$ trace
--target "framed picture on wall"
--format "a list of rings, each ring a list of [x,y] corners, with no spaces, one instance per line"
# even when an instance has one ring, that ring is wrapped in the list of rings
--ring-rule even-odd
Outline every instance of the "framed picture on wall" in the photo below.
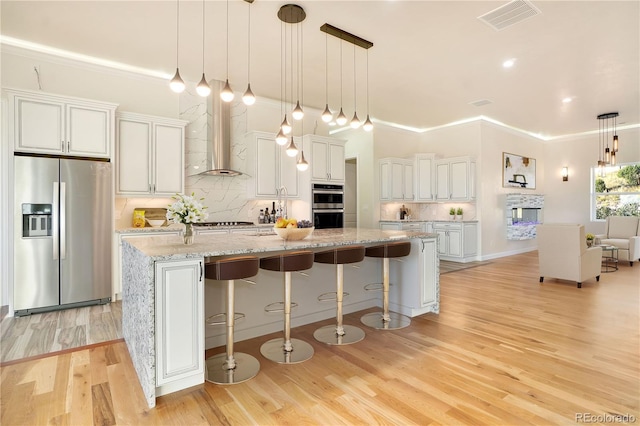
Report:
[[[502,186],[511,188],[536,189],[536,160],[532,158],[509,153],[503,152],[502,157]]]

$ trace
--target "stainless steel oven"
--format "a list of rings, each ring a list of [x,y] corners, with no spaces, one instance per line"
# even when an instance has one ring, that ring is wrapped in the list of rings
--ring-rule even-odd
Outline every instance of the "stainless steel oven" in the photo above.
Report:
[[[312,189],[312,210],[313,222],[316,229],[341,228],[344,226],[344,189],[343,185],[327,184],[313,184]]]

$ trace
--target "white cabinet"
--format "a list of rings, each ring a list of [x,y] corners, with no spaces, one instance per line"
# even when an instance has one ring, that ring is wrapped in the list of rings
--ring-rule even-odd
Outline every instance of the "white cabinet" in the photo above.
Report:
[[[390,259],[390,280],[394,285],[390,287],[390,310],[410,316],[420,315],[429,312],[439,313],[439,260],[436,245],[436,240],[432,238],[425,239],[411,239],[411,255],[401,259],[401,262]]]
[[[297,157],[288,157],[285,147],[277,144],[273,134],[258,132],[247,133],[247,165],[252,172],[248,180],[248,194],[250,198],[261,199],[261,198],[274,200],[278,195],[278,189],[282,186],[286,187],[289,198],[299,198],[299,172],[297,168]],[[300,138],[294,138],[294,142],[301,148],[301,142]]]
[[[464,262],[471,260],[475,260],[477,253],[477,223],[457,222],[459,223],[435,222],[433,225],[433,232],[438,233],[438,252],[441,259],[453,261]]]
[[[5,89],[8,98],[9,112],[9,139],[14,141],[14,151],[22,152],[89,157],[110,158],[114,132],[114,115],[117,105],[115,104],[14,89]]]
[[[117,132],[118,138],[116,160],[116,194],[121,195],[136,195],[170,196],[184,192],[184,157],[185,121],[123,112],[117,114]]]
[[[436,200],[441,201],[445,200],[456,201],[469,201],[475,199],[475,160],[470,157],[458,157],[436,160]]]
[[[414,198],[414,187],[413,183],[414,175],[413,161],[396,158],[384,158],[379,161],[380,187],[380,201],[412,201]]]
[[[163,261],[155,263],[155,307],[156,385],[156,397],[168,393],[204,382],[204,260],[199,258],[181,261]]]
[[[435,177],[434,170],[435,156],[432,154],[418,154],[414,156],[415,188],[415,201],[422,202],[435,201]]]
[[[332,139],[313,135],[305,136],[305,141],[309,140],[310,144],[305,142],[305,146],[311,146],[311,156],[310,160],[311,170],[311,180],[326,182],[344,183],[345,177],[345,142],[341,140]]]

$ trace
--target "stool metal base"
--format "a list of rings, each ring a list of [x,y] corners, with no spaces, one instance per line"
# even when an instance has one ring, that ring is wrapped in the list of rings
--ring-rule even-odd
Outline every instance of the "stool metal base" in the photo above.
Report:
[[[410,325],[411,321],[409,317],[393,312],[389,312],[390,321],[383,321],[383,312],[373,312],[364,315],[360,318],[362,323],[370,327],[381,330],[391,330],[404,328]]]
[[[284,338],[275,338],[264,343],[260,349],[261,354],[266,358],[272,361],[282,364],[293,364],[305,361],[311,358],[315,352],[313,348],[309,343],[292,337],[291,342],[293,349],[292,351],[288,352],[284,350]]]
[[[343,325],[345,333],[344,335],[340,336],[336,333],[336,325],[328,325],[330,326],[325,326],[318,329],[314,332],[314,338],[319,341],[331,345],[345,345],[355,343],[363,340],[365,336],[365,332],[361,329],[357,327],[349,325]]]
[[[237,384],[248,380],[256,376],[260,369],[260,363],[256,358],[248,354],[239,352],[235,352],[233,356],[236,363],[236,367],[230,370],[225,368],[227,356],[226,353],[217,354],[205,360],[206,368],[206,381],[217,384]]]

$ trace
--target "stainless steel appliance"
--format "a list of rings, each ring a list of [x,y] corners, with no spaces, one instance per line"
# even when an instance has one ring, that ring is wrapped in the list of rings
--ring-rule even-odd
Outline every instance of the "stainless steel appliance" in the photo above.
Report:
[[[313,184],[312,189],[312,214],[314,226],[317,229],[340,228],[344,227],[344,189],[343,185],[327,184]]]
[[[16,154],[14,158],[15,191],[14,200],[14,311],[17,316],[46,311],[93,304],[109,303],[111,292],[112,189],[111,166],[110,162],[77,159],[28,156]]]

